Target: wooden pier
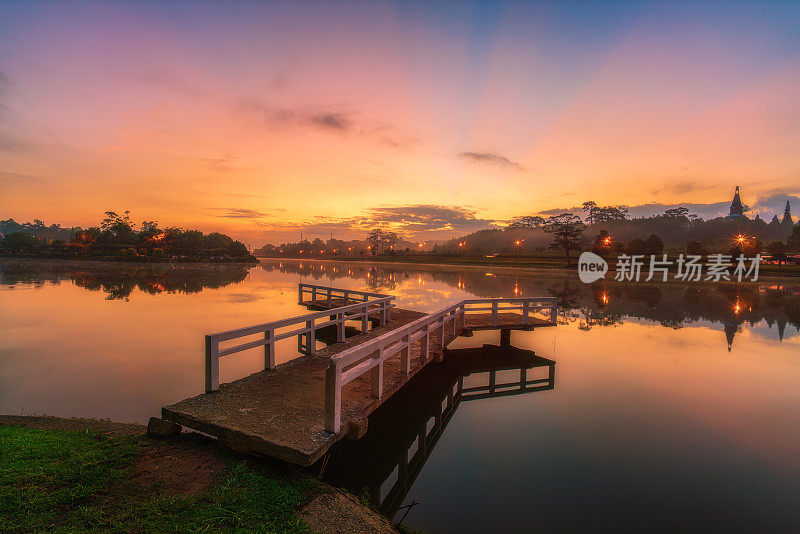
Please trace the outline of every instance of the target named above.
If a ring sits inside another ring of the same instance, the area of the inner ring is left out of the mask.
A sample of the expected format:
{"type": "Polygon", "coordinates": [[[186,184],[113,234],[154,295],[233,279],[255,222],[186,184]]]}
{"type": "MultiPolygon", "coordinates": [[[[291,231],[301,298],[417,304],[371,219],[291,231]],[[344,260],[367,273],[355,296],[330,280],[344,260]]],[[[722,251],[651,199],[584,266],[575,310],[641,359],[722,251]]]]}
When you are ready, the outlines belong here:
{"type": "Polygon", "coordinates": [[[301,465],[311,465],[337,441],[346,436],[360,438],[366,430],[368,416],[430,362],[443,360],[447,345],[461,335],[480,329],[494,329],[506,331],[556,325],[557,299],[550,297],[478,299],[464,300],[430,314],[396,308],[394,296],[304,284],[299,285],[298,302],[314,311],[305,315],[206,336],[206,393],[162,408],[162,419],[212,435],[235,450],[268,455],[301,465]],[[219,385],[219,361],[221,357],[256,348],[264,349],[264,370],[226,384],[219,385]],[[297,336],[299,357],[280,365],[275,365],[275,341],[297,336]],[[327,346],[318,348],[320,340],[329,341],[327,346]],[[234,340],[245,341],[229,347],[234,340]]]}

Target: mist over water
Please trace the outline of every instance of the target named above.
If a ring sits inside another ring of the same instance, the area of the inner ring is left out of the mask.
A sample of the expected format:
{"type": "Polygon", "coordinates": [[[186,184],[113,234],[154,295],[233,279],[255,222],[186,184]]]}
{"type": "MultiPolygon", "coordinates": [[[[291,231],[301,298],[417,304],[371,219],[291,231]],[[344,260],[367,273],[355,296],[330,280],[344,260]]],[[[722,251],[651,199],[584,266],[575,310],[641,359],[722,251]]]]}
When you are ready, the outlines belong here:
{"type": "MultiPolygon", "coordinates": [[[[560,308],[559,327],[512,333],[512,346],[556,362],[552,387],[513,395],[472,399],[456,405],[408,486],[395,491],[393,507],[414,502],[405,522],[433,533],[589,529],[608,524],[619,530],[787,530],[800,519],[800,367],[800,283],[789,278],[737,284],[580,283],[575,273],[510,271],[491,267],[446,267],[274,260],[255,266],[137,266],[109,263],[2,260],[0,264],[0,413],[108,418],[144,422],[164,405],[203,392],[203,334],[298,315],[297,282],[394,293],[399,307],[430,311],[467,297],[557,296],[560,308]]],[[[425,371],[415,391],[405,391],[373,415],[364,441],[346,443],[332,454],[328,475],[357,491],[383,485],[376,500],[381,503],[398,477],[397,464],[417,431],[416,422],[427,423],[428,410],[461,378],[466,387],[480,385],[493,365],[508,368],[497,372],[498,380],[519,380],[519,369],[495,355],[458,351],[498,343],[498,332],[482,332],[454,343],[451,361],[425,371]],[[373,461],[362,476],[340,477],[357,456],[373,461]],[[455,360],[467,353],[471,366],[456,368],[455,360]]],[[[259,370],[264,356],[256,350],[222,360],[221,379],[226,382],[259,370]]],[[[279,363],[297,355],[291,339],[276,349],[279,363]]],[[[529,371],[539,377],[547,369],[529,371]]]]}

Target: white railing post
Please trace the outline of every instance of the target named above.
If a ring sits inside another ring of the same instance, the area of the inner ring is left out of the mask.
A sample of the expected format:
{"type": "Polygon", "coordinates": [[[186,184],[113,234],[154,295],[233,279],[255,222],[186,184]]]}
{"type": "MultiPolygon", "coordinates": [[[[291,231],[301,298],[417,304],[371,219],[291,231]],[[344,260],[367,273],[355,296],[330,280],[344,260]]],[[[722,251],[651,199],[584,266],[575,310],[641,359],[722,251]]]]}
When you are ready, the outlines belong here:
{"type": "Polygon", "coordinates": [[[315,305],[316,304],[317,292],[317,288],[314,286],[311,291],[311,301],[312,305],[315,305]]]}
{"type": "Polygon", "coordinates": [[[205,390],[207,394],[218,389],[219,385],[219,344],[213,336],[207,335],[205,338],[205,362],[206,366],[205,381],[205,390]]]}
{"type": "Polygon", "coordinates": [[[492,326],[497,326],[498,324],[498,303],[496,300],[492,302],[492,326]]]}
{"type": "Polygon", "coordinates": [[[307,350],[309,354],[314,354],[316,346],[315,326],[314,324],[316,320],[312,319],[306,322],[306,327],[310,329],[307,335],[307,350]]]}
{"type": "Polygon", "coordinates": [[[385,325],[388,323],[389,319],[389,311],[388,302],[384,301],[381,305],[381,325],[385,325]]]}
{"type": "Polygon", "coordinates": [[[445,316],[444,315],[438,318],[439,326],[438,326],[440,333],[440,350],[444,351],[445,345],[445,322],[444,318],[445,316]]]}
{"type": "Polygon", "coordinates": [[[345,312],[340,312],[337,316],[337,342],[341,342],[345,341],[346,335],[345,316],[345,312]]]}
{"type": "Polygon", "coordinates": [[[325,392],[325,427],[327,431],[334,433],[339,433],[341,424],[341,392],[342,388],[341,373],[335,362],[331,361],[326,371],[325,392]]]}
{"type": "Polygon", "coordinates": [[[362,322],[361,333],[366,333],[368,330],[369,316],[368,318],[369,306],[364,306],[362,310],[363,315],[362,318],[362,322]]]}
{"type": "Polygon", "coordinates": [[[450,317],[451,337],[452,341],[456,338],[457,328],[457,324],[456,326],[457,319],[456,308],[452,308],[454,309],[449,313],[450,317]]]}
{"type": "Polygon", "coordinates": [[[344,290],[343,295],[344,293],[344,304],[345,306],[349,304],[349,297],[350,293],[348,290],[344,290]]]}
{"type": "Polygon", "coordinates": [[[327,302],[326,304],[329,309],[331,306],[331,289],[329,286],[327,289],[327,302]]]}
{"type": "Polygon", "coordinates": [[[274,330],[267,330],[264,332],[265,342],[264,348],[265,354],[265,369],[271,369],[275,368],[275,359],[274,342],[271,340],[274,336],[274,330]]]}
{"type": "Polygon", "coordinates": [[[424,328],[425,328],[425,334],[420,340],[420,353],[422,360],[423,365],[427,362],[429,358],[430,338],[430,324],[426,324],[424,328]]]}
{"type": "Polygon", "coordinates": [[[551,322],[555,324],[556,322],[557,324],[557,300],[552,301],[551,312],[551,322]]]}
{"type": "Polygon", "coordinates": [[[523,303],[523,320],[524,324],[528,325],[530,321],[529,318],[529,309],[530,301],[526,300],[523,303]]]}
{"type": "Polygon", "coordinates": [[[378,363],[371,368],[371,391],[372,397],[380,399],[383,394],[383,348],[380,348],[377,352],[378,363]]]}
{"type": "Polygon", "coordinates": [[[303,302],[304,285],[301,283],[299,284],[298,285],[298,302],[301,303],[303,302]]]}
{"type": "Polygon", "coordinates": [[[406,374],[410,374],[410,339],[408,334],[402,337],[401,343],[405,346],[401,351],[401,371],[406,374]]]}

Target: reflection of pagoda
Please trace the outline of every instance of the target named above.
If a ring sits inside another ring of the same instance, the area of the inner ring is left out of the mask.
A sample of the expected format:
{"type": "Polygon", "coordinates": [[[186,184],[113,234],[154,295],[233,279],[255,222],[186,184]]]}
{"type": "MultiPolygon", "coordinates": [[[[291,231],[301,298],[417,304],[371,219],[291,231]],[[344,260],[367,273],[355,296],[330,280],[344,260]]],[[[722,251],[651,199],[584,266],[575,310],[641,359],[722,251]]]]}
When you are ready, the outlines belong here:
{"type": "Polygon", "coordinates": [[[739,191],[739,186],[736,186],[734,196],[730,207],[729,214],[727,218],[730,220],[736,220],[744,214],[744,207],[741,201],[739,191]]]}
{"type": "Polygon", "coordinates": [[[728,352],[731,352],[732,344],[734,340],[735,335],[738,331],[738,325],[726,321],[724,324],[724,329],[727,341],[728,352]]]}

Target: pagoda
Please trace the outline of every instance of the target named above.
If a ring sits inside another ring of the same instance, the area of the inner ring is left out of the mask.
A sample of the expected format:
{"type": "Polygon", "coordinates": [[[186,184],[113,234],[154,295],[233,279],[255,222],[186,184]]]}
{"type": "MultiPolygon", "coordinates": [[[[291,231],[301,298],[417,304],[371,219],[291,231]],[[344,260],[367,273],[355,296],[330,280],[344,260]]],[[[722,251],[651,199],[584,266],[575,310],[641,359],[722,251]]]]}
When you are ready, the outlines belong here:
{"type": "Polygon", "coordinates": [[[741,201],[739,191],[739,186],[736,186],[734,196],[730,206],[729,214],[727,218],[730,220],[735,220],[743,216],[744,212],[744,206],[741,201]]]}

